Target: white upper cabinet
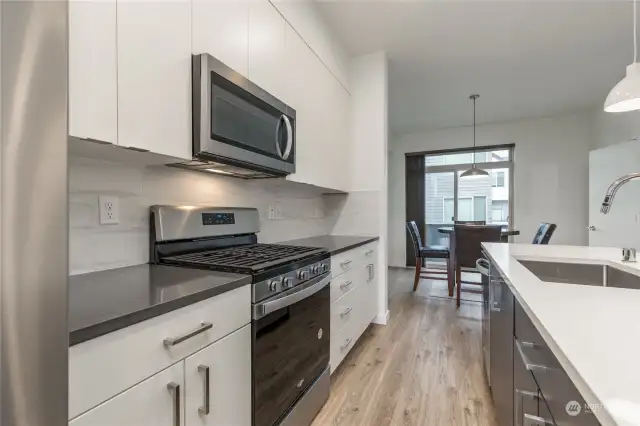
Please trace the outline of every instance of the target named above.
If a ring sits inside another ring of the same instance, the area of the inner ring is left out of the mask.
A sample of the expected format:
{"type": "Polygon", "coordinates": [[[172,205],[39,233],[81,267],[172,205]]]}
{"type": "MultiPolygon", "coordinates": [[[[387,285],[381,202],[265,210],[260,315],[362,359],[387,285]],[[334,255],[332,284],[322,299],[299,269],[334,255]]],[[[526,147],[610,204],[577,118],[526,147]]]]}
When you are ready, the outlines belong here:
{"type": "Polygon", "coordinates": [[[71,136],[116,144],[118,139],[117,94],[116,10],[116,0],[108,1],[73,1],[69,3],[69,132],[71,136]]]}
{"type": "Polygon", "coordinates": [[[117,9],[118,61],[118,136],[120,145],[185,159],[192,159],[191,115],[191,2],[187,0],[175,0],[168,2],[148,2],[119,0],[117,9]]]}
{"type": "Polygon", "coordinates": [[[285,20],[267,0],[252,2],[249,14],[249,71],[248,76],[250,80],[268,92],[287,103],[286,88],[289,75],[286,65],[286,31],[287,25],[285,20]]]}
{"type": "Polygon", "coordinates": [[[193,0],[192,7],[193,43],[192,50],[193,54],[207,53],[213,56],[244,76],[248,76],[248,62],[249,10],[252,4],[258,0],[193,0]]]}

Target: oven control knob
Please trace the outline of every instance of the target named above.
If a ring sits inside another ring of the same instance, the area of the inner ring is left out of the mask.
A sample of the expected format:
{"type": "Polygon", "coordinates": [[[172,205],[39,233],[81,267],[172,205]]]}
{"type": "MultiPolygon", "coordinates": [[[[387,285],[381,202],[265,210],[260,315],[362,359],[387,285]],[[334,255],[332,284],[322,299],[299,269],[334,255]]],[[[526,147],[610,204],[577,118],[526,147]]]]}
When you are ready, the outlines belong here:
{"type": "Polygon", "coordinates": [[[312,268],[312,273],[314,274],[318,274],[320,270],[319,266],[318,265],[314,265],[312,268]]]}
{"type": "Polygon", "coordinates": [[[321,266],[321,270],[323,273],[327,271],[328,268],[326,264],[322,264],[321,266]]]}
{"type": "Polygon", "coordinates": [[[284,288],[288,288],[292,287],[293,283],[292,279],[287,277],[284,277],[282,283],[284,288]]]}
{"type": "Polygon", "coordinates": [[[269,289],[272,293],[273,292],[277,291],[277,287],[278,281],[274,281],[276,280],[269,282],[269,289]]]}
{"type": "Polygon", "coordinates": [[[298,272],[298,278],[301,280],[307,280],[309,276],[309,275],[308,271],[304,270],[298,272]]]}

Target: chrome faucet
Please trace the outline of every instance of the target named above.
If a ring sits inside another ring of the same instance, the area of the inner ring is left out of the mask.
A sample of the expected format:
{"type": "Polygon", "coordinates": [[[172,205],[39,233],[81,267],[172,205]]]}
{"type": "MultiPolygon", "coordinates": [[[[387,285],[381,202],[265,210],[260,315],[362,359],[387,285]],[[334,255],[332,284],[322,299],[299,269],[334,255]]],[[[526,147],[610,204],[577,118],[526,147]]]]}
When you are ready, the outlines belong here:
{"type": "Polygon", "coordinates": [[[600,210],[603,214],[607,214],[609,211],[614,199],[617,192],[619,188],[631,180],[640,179],[640,173],[630,173],[619,178],[612,183],[609,187],[606,194],[600,210]]]}

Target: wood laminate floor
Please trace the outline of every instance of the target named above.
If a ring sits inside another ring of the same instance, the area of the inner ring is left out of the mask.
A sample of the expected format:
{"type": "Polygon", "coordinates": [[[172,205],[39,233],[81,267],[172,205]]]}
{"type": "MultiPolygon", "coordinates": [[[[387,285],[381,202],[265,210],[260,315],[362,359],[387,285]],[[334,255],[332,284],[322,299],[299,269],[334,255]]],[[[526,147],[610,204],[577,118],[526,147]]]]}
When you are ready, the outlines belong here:
{"type": "Polygon", "coordinates": [[[481,342],[481,303],[471,301],[463,302],[459,311],[451,299],[446,298],[445,282],[421,280],[419,291],[412,293],[413,270],[393,268],[389,270],[390,306],[390,319],[387,326],[371,325],[331,378],[331,397],[314,421],[313,426],[496,426],[494,411],[482,363],[481,342]]]}

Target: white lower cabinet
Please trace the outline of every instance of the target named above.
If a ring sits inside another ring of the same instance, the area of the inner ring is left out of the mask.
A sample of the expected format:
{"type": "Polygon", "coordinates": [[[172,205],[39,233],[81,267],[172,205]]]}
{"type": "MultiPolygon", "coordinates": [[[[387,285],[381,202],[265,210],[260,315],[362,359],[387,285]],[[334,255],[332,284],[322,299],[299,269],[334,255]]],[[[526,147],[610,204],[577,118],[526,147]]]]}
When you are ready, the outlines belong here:
{"type": "Polygon", "coordinates": [[[184,388],[184,370],[182,362],[170,367],[129,389],[70,422],[70,426],[176,426],[181,425],[183,416],[182,403],[184,388]]]}
{"type": "Polygon", "coordinates": [[[185,426],[199,425],[214,426],[251,426],[251,326],[247,325],[243,328],[187,358],[184,363],[186,388],[185,399],[185,426]]]}
{"type": "Polygon", "coordinates": [[[331,334],[331,353],[330,357],[331,373],[335,371],[375,317],[377,308],[378,283],[377,258],[377,242],[347,251],[332,258],[332,275],[331,334]]]}

